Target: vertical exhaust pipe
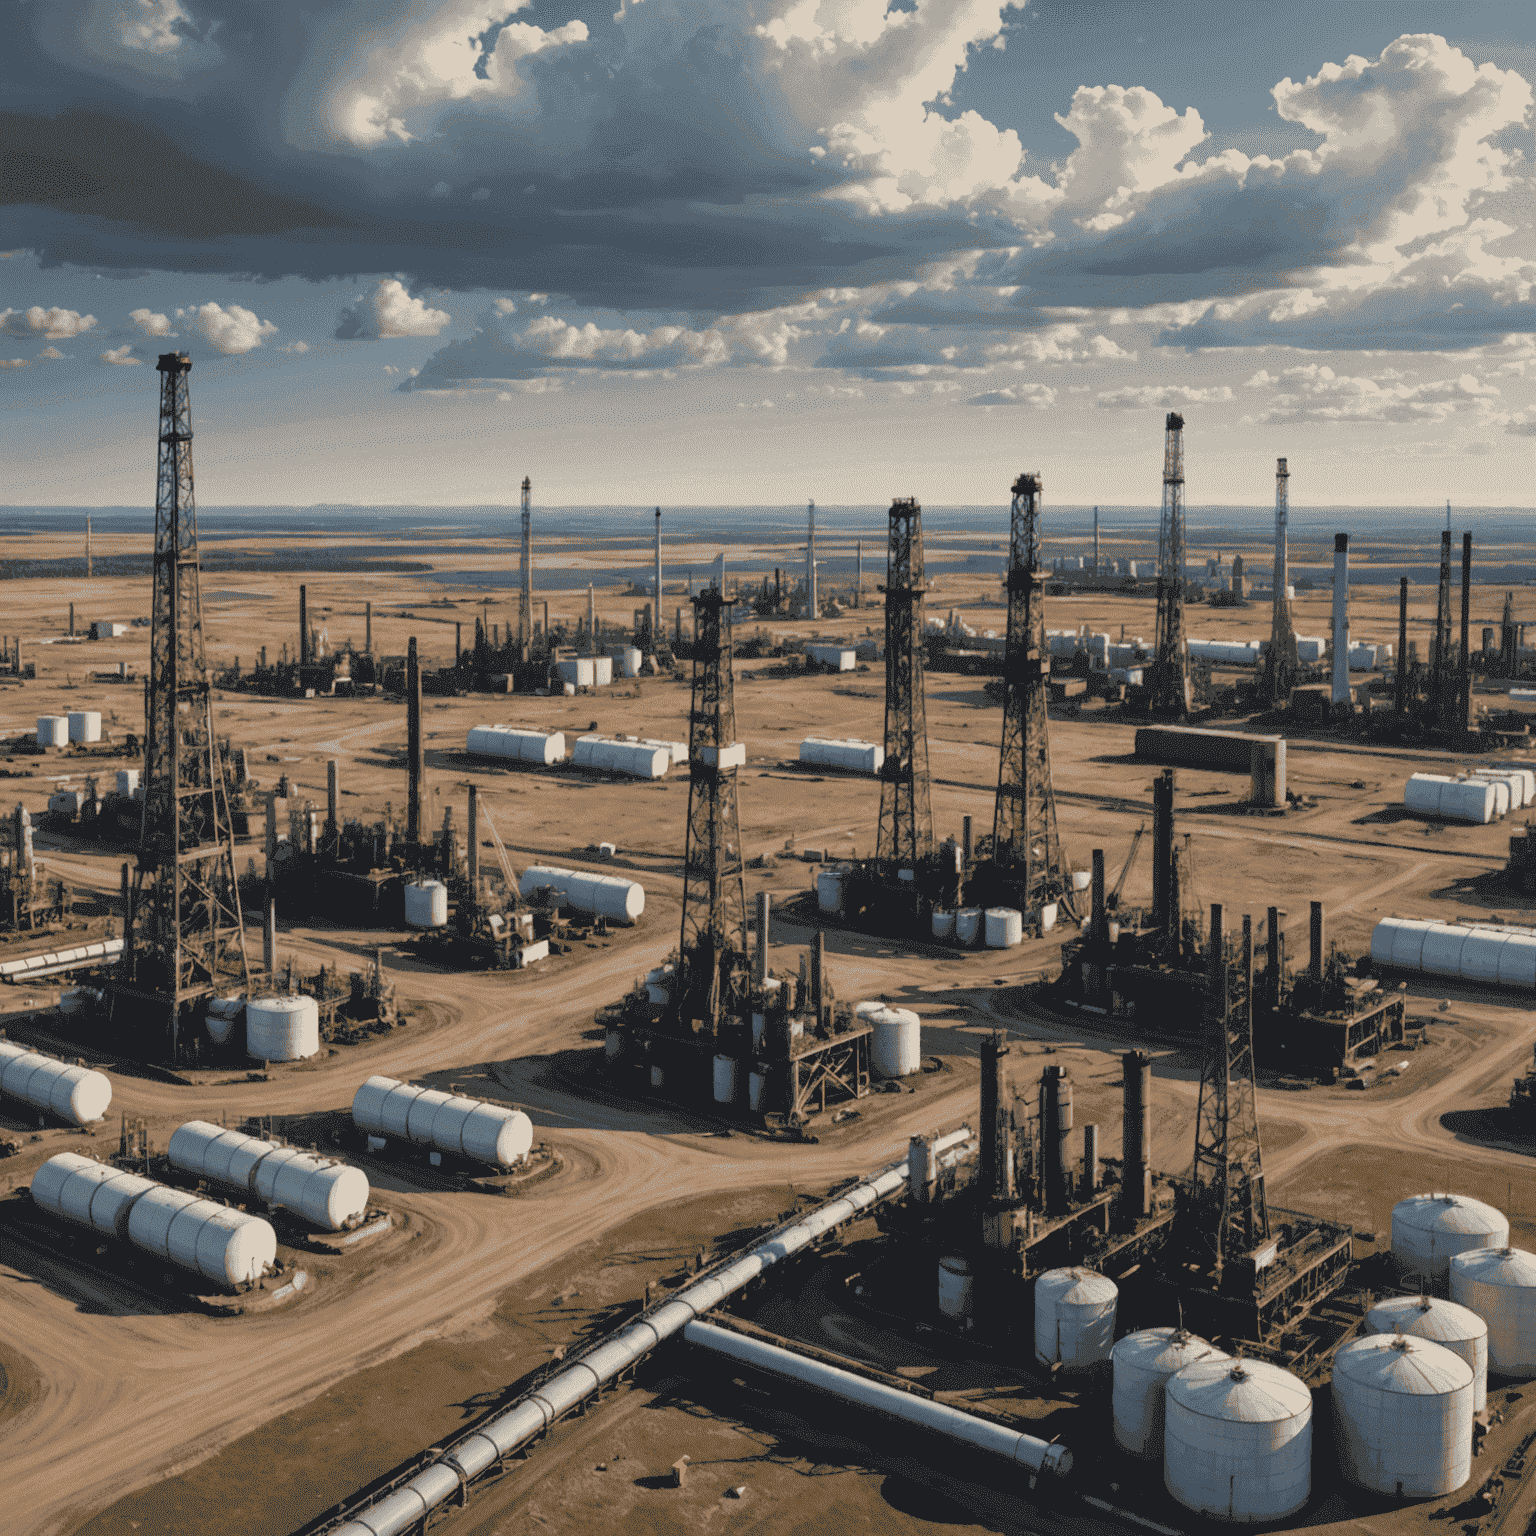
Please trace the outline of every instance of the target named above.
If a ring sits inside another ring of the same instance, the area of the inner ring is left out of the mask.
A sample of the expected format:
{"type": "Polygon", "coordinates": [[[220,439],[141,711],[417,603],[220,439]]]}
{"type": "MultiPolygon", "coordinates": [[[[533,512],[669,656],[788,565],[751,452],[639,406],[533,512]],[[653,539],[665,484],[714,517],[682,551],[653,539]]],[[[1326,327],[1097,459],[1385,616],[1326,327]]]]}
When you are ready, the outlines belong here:
{"type": "Polygon", "coordinates": [[[275,898],[269,895],[265,905],[263,931],[263,965],[265,973],[269,976],[275,975],[277,966],[276,957],[276,913],[275,898]]]}
{"type": "Polygon", "coordinates": [[[1472,553],[1472,533],[1468,531],[1463,534],[1461,585],[1460,631],[1461,641],[1457,723],[1460,731],[1464,733],[1470,730],[1471,711],[1470,706],[1471,683],[1470,678],[1470,596],[1472,553]]]}
{"type": "Polygon", "coordinates": [[[305,585],[301,584],[299,590],[299,618],[300,638],[299,663],[303,665],[310,663],[310,634],[307,605],[307,590],[305,585]]]}
{"type": "Polygon", "coordinates": [[[1121,1218],[1124,1225],[1131,1226],[1151,1211],[1150,1056],[1146,1051],[1134,1050],[1123,1054],[1123,1106],[1121,1218]]]}
{"type": "Polygon", "coordinates": [[[1314,983],[1321,984],[1323,973],[1324,918],[1322,901],[1312,901],[1310,905],[1309,962],[1309,973],[1314,983]]]}
{"type": "Polygon", "coordinates": [[[1266,915],[1266,937],[1267,941],[1265,991],[1267,1007],[1273,1012],[1278,1009],[1281,998],[1281,944],[1280,923],[1281,909],[1270,905],[1266,915]]]}
{"type": "Polygon", "coordinates": [[[1348,705],[1350,697],[1349,686],[1348,565],[1348,533],[1336,533],[1334,551],[1332,630],[1333,649],[1332,684],[1331,700],[1334,706],[1348,705]]]}
{"type": "Polygon", "coordinates": [[[412,846],[420,843],[422,830],[422,805],[423,761],[421,723],[421,684],[417,640],[413,635],[408,642],[406,686],[407,701],[408,765],[407,841],[412,846]]]}
{"type": "Polygon", "coordinates": [[[340,823],[339,808],[339,761],[331,758],[327,764],[327,814],[326,835],[328,844],[334,845],[339,838],[340,823]]]}
{"type": "MultiPolygon", "coordinates": [[[[473,908],[478,909],[479,901],[479,861],[478,790],[476,785],[471,784],[468,789],[466,878],[469,900],[473,908]]],[[[513,893],[508,892],[508,899],[513,899],[513,893]]]]}
{"type": "Polygon", "coordinates": [[[1175,776],[1171,768],[1162,772],[1154,783],[1153,822],[1153,924],[1167,936],[1176,936],[1178,924],[1177,903],[1173,894],[1173,849],[1174,829],[1173,808],[1175,776]]]}
{"type": "Polygon", "coordinates": [[[371,600],[365,603],[365,654],[372,656],[373,651],[372,632],[372,607],[371,600]]]}
{"type": "Polygon", "coordinates": [[[1074,1122],[1072,1082],[1067,1069],[1057,1064],[1045,1067],[1040,1084],[1040,1124],[1043,1181],[1046,1211],[1050,1214],[1063,1214],[1070,1205],[1071,1189],[1068,1170],[1068,1143],[1074,1122]]]}
{"type": "Polygon", "coordinates": [[[769,972],[769,961],[772,897],[770,892],[765,890],[758,893],[757,916],[757,949],[755,969],[755,980],[759,987],[765,986],[769,972]]]}
{"type": "Polygon", "coordinates": [[[980,1194],[983,1201],[1008,1198],[1009,1192],[1006,1177],[1006,1136],[1001,1120],[1004,1100],[1002,1091],[1003,1061],[1010,1053],[1005,1034],[994,1031],[983,1038],[981,1050],[980,1112],[980,1194]]]}
{"type": "Polygon", "coordinates": [[[1407,697],[1407,631],[1409,578],[1405,576],[1400,578],[1399,603],[1398,647],[1396,661],[1394,711],[1400,720],[1406,715],[1407,697]]]}

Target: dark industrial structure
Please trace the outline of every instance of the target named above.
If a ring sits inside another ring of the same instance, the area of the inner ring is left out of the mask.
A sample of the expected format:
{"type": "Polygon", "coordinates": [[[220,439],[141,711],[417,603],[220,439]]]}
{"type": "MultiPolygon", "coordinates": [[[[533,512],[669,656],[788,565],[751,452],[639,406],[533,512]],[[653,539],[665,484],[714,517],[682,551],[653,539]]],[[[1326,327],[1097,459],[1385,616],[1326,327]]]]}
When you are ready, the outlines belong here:
{"type": "Polygon", "coordinates": [[[1166,417],[1162,499],[1157,584],[1156,638],[1154,658],[1148,682],[1150,707],[1154,714],[1183,718],[1190,712],[1192,696],[1184,612],[1185,540],[1183,416],[1170,412],[1166,417]]]}
{"type": "Polygon", "coordinates": [[[1286,458],[1278,458],[1276,471],[1275,528],[1271,638],[1265,658],[1261,690],[1267,702],[1274,707],[1287,703],[1301,673],[1289,585],[1288,536],[1288,470],[1286,458]]]}

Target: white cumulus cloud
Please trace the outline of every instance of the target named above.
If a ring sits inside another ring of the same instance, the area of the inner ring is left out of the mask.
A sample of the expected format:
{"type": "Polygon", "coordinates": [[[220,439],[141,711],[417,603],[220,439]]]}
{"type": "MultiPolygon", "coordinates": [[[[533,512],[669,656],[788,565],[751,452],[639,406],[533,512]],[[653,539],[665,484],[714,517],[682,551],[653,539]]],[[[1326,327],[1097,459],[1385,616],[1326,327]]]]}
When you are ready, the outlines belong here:
{"type": "Polygon", "coordinates": [[[215,302],[209,302],[195,308],[191,313],[199,331],[214,349],[226,355],[240,355],[260,346],[265,338],[277,333],[278,327],[272,322],[261,319],[249,309],[233,304],[225,308],[215,302]]]}
{"type": "Polygon", "coordinates": [[[436,336],[452,321],[449,312],[429,307],[424,300],[412,296],[399,278],[385,278],[380,280],[372,294],[345,308],[338,320],[335,334],[338,339],[383,339],[436,336]]]}
{"type": "Polygon", "coordinates": [[[13,336],[54,340],[73,338],[95,327],[97,322],[94,316],[58,307],[32,306],[25,310],[6,309],[0,312],[0,332],[13,336]]]}
{"type": "Polygon", "coordinates": [[[130,366],[139,365],[141,360],[132,355],[132,345],[126,343],[119,347],[100,352],[100,361],[105,364],[120,366],[130,366]]]}
{"type": "Polygon", "coordinates": [[[147,308],[139,308],[130,312],[129,318],[142,333],[148,336],[175,336],[176,334],[171,328],[171,321],[167,315],[154,312],[147,308]]]}
{"type": "Polygon", "coordinates": [[[1232,388],[1225,386],[1201,388],[1189,386],[1157,385],[1153,386],[1130,387],[1099,392],[1096,397],[1098,407],[1126,409],[1159,407],[1182,404],[1215,404],[1229,402],[1234,398],[1232,388]]]}

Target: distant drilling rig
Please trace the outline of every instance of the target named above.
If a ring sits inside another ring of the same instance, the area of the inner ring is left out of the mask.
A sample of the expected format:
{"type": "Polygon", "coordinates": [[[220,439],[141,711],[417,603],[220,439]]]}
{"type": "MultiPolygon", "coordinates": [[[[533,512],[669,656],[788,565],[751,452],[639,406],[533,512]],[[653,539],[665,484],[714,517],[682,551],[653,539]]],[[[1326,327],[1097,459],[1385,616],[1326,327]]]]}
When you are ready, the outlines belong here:
{"type": "Polygon", "coordinates": [[[1268,703],[1277,707],[1287,703],[1298,680],[1300,668],[1289,583],[1288,544],[1288,471],[1286,458],[1278,458],[1276,472],[1272,621],[1270,645],[1265,659],[1261,693],[1268,703]]]}
{"type": "Polygon", "coordinates": [[[1192,697],[1184,609],[1185,535],[1184,418],[1179,413],[1168,413],[1165,425],[1165,442],[1157,585],[1156,646],[1150,681],[1150,703],[1153,714],[1182,718],[1190,712],[1192,697]]]}

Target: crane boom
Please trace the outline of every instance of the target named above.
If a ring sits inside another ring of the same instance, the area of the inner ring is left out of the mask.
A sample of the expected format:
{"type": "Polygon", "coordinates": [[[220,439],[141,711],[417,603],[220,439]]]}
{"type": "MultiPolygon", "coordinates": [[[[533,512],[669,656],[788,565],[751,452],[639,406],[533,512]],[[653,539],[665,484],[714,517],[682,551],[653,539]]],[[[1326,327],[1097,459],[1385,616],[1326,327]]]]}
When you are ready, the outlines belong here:
{"type": "Polygon", "coordinates": [[[520,908],[522,904],[519,881],[504,844],[486,807],[482,803],[478,813],[490,835],[507,889],[507,900],[513,910],[520,908]]]}

